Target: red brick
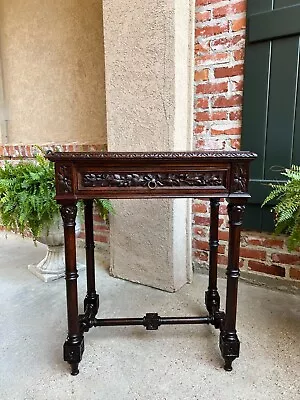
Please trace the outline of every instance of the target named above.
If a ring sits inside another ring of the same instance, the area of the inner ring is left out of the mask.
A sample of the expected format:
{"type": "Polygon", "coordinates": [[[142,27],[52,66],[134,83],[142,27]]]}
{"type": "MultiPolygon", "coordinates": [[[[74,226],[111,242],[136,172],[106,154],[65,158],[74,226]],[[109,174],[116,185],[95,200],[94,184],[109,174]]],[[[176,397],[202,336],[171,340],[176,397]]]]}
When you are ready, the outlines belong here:
{"type": "Polygon", "coordinates": [[[98,223],[94,224],[94,231],[97,232],[106,232],[108,233],[109,231],[107,226],[102,224],[96,224],[98,223]]]}
{"type": "Polygon", "coordinates": [[[194,224],[196,225],[205,226],[209,226],[210,224],[210,218],[208,217],[198,216],[194,216],[194,224]]]}
{"type": "Polygon", "coordinates": [[[212,121],[223,120],[227,120],[227,118],[228,116],[226,111],[220,111],[211,113],[211,114],[206,111],[204,112],[199,112],[195,114],[196,121],[212,121]]]}
{"type": "Polygon", "coordinates": [[[199,55],[200,54],[205,54],[209,52],[210,50],[209,45],[206,43],[199,43],[195,44],[194,52],[199,55]]]}
{"type": "Polygon", "coordinates": [[[229,119],[233,121],[237,121],[236,120],[240,121],[242,118],[242,111],[240,110],[238,111],[230,112],[229,115],[229,119]]]}
{"type": "Polygon", "coordinates": [[[214,74],[216,78],[233,77],[231,76],[243,75],[243,64],[239,64],[232,67],[227,67],[217,68],[214,70],[214,74]]]}
{"type": "Polygon", "coordinates": [[[222,215],[227,215],[227,205],[225,204],[221,204],[219,208],[219,214],[222,215]]]}
{"type": "Polygon", "coordinates": [[[265,260],[266,258],[266,251],[257,250],[255,249],[241,247],[240,252],[241,257],[248,258],[256,259],[261,260],[265,260]]]}
{"type": "Polygon", "coordinates": [[[246,27],[246,18],[245,17],[232,21],[232,31],[235,32],[242,30],[244,30],[246,27]]]}
{"type": "Polygon", "coordinates": [[[216,129],[216,127],[211,129],[211,134],[214,135],[240,135],[241,131],[241,129],[240,127],[236,128],[224,129],[216,129]]]}
{"type": "Polygon", "coordinates": [[[239,81],[232,82],[232,91],[235,92],[242,92],[243,90],[243,80],[239,81]]]}
{"type": "Polygon", "coordinates": [[[202,203],[194,203],[192,207],[192,211],[195,213],[207,213],[208,210],[206,204],[202,203]]]}
{"type": "Polygon", "coordinates": [[[234,95],[236,96],[227,97],[223,96],[219,96],[215,98],[214,98],[212,106],[218,108],[224,108],[229,107],[240,106],[242,103],[242,99],[243,99],[242,95],[234,95]]]}
{"type": "Polygon", "coordinates": [[[195,6],[198,7],[208,5],[215,3],[220,2],[220,0],[196,0],[195,6]]]}
{"type": "Polygon", "coordinates": [[[240,50],[235,50],[233,54],[234,54],[234,60],[236,61],[240,61],[244,60],[245,56],[245,52],[244,49],[238,49],[240,50]]]}
{"type": "Polygon", "coordinates": [[[227,231],[219,230],[219,240],[221,240],[228,241],[229,237],[229,233],[227,229],[227,231]]]}
{"type": "Polygon", "coordinates": [[[222,265],[227,266],[228,262],[228,257],[220,254],[218,254],[218,264],[222,265]]]}
{"type": "Polygon", "coordinates": [[[210,119],[210,115],[208,111],[204,112],[199,112],[195,114],[195,120],[198,121],[209,121],[210,119]]]}
{"type": "Polygon", "coordinates": [[[208,254],[204,251],[197,251],[197,250],[193,252],[193,256],[194,256],[193,258],[197,261],[208,261],[208,254]]]}
{"type": "Polygon", "coordinates": [[[203,228],[198,227],[194,227],[193,230],[194,235],[200,236],[201,237],[205,237],[206,239],[207,235],[207,231],[203,228]]]}
{"type": "Polygon", "coordinates": [[[212,50],[216,50],[220,48],[220,47],[224,50],[232,47],[232,38],[230,37],[219,37],[221,38],[211,40],[210,42],[210,46],[212,50]]]}
{"type": "Polygon", "coordinates": [[[232,50],[239,50],[241,46],[244,47],[245,34],[236,34],[232,37],[225,37],[215,38],[211,40],[210,41],[210,47],[212,51],[229,49],[232,50]]]}
{"type": "Polygon", "coordinates": [[[218,25],[206,26],[202,26],[198,28],[196,28],[195,32],[195,36],[198,37],[198,36],[202,38],[205,37],[209,37],[221,34],[229,31],[229,25],[227,22],[226,24],[218,25]]]}
{"type": "Polygon", "coordinates": [[[246,12],[246,1],[244,0],[240,2],[232,5],[232,12],[235,14],[243,13],[246,12]]]}
{"type": "Polygon", "coordinates": [[[223,111],[224,112],[213,112],[210,117],[210,118],[212,121],[223,120],[227,120],[227,112],[223,111]]]}
{"type": "Polygon", "coordinates": [[[209,83],[204,84],[200,84],[196,86],[196,93],[198,94],[202,93],[203,94],[224,93],[228,91],[228,86],[227,82],[220,82],[222,83],[217,83],[213,84],[209,83]]]}
{"type": "Polygon", "coordinates": [[[197,125],[194,130],[194,134],[197,135],[199,135],[205,132],[205,127],[200,125],[197,125]]]}
{"type": "Polygon", "coordinates": [[[259,246],[263,246],[263,239],[261,238],[247,238],[247,243],[248,245],[259,246]]]}
{"type": "Polygon", "coordinates": [[[219,227],[223,225],[225,221],[224,218],[219,218],[218,225],[219,227]]]}
{"type": "Polygon", "coordinates": [[[26,145],[25,148],[25,153],[27,157],[32,157],[32,147],[30,145],[26,145]]]}
{"type": "Polygon", "coordinates": [[[250,245],[258,246],[262,246],[268,248],[283,248],[284,244],[284,241],[279,239],[273,239],[257,238],[253,238],[251,237],[247,239],[247,243],[250,245]]]}
{"type": "Polygon", "coordinates": [[[195,142],[195,149],[203,149],[205,146],[205,140],[201,139],[195,142]]]}
{"type": "Polygon", "coordinates": [[[204,12],[197,12],[195,17],[196,19],[196,23],[199,22],[205,22],[210,20],[211,19],[211,15],[210,11],[206,11],[204,12]]]}
{"type": "Polygon", "coordinates": [[[267,274],[272,275],[283,277],[285,277],[285,268],[279,266],[273,265],[267,265],[267,264],[249,260],[248,264],[248,268],[253,271],[260,272],[267,274]]]}
{"type": "Polygon", "coordinates": [[[234,14],[238,14],[242,13],[246,11],[246,4],[245,0],[240,2],[233,5],[228,5],[220,7],[214,9],[213,13],[213,17],[215,18],[228,16],[234,14]]]}
{"type": "Polygon", "coordinates": [[[225,254],[225,245],[219,244],[218,249],[218,254],[222,254],[221,255],[225,254]]]}
{"type": "Polygon", "coordinates": [[[290,274],[289,274],[291,279],[300,280],[300,269],[292,268],[290,268],[290,274]]]}
{"type": "Polygon", "coordinates": [[[105,224],[104,219],[103,221],[103,217],[102,219],[98,214],[94,214],[93,217],[94,221],[97,222],[105,224]]]}
{"type": "Polygon", "coordinates": [[[209,248],[209,245],[207,241],[202,241],[194,239],[193,242],[193,248],[199,250],[207,250],[208,252],[209,248]]]}
{"type": "Polygon", "coordinates": [[[202,69],[204,70],[196,71],[195,70],[194,79],[196,81],[207,81],[208,79],[209,69],[202,69]]]}
{"type": "Polygon", "coordinates": [[[229,62],[230,56],[228,53],[219,53],[215,54],[210,54],[202,55],[198,57],[195,57],[195,65],[201,67],[202,67],[205,65],[216,65],[214,64],[229,62]]]}
{"type": "Polygon", "coordinates": [[[273,253],[271,257],[272,257],[272,261],[276,263],[287,264],[296,265],[300,265],[300,256],[298,255],[287,254],[273,253]]]}
{"type": "Polygon", "coordinates": [[[198,108],[207,109],[209,106],[209,99],[207,98],[201,98],[197,99],[197,100],[195,104],[195,108],[197,109],[198,108]]]}
{"type": "Polygon", "coordinates": [[[95,242],[108,243],[109,241],[109,237],[102,234],[96,233],[95,232],[94,238],[95,242]]]}
{"type": "Polygon", "coordinates": [[[274,239],[266,239],[263,241],[263,245],[264,247],[273,248],[283,248],[284,244],[284,241],[279,239],[280,240],[274,239]]]}
{"type": "Polygon", "coordinates": [[[224,6],[218,7],[213,10],[213,16],[214,18],[218,18],[228,16],[231,11],[232,7],[230,5],[226,5],[224,6]]]}
{"type": "Polygon", "coordinates": [[[231,139],[230,142],[230,146],[234,149],[239,150],[240,148],[240,139],[231,139]]]}

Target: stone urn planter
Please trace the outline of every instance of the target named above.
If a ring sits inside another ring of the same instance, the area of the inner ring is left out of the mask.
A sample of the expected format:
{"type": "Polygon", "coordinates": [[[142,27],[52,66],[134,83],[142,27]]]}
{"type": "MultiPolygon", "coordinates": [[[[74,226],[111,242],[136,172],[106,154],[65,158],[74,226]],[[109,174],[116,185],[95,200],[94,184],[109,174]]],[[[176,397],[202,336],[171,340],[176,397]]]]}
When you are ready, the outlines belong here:
{"type": "MultiPolygon", "coordinates": [[[[60,215],[56,215],[51,226],[47,228],[45,227],[37,239],[37,241],[48,246],[47,253],[45,257],[36,265],[29,265],[28,268],[32,273],[45,282],[48,282],[56,280],[65,276],[65,263],[64,240],[64,235],[63,222],[60,215]]],[[[76,237],[79,236],[81,228],[79,218],[77,218],[75,227],[76,237]]],[[[77,264],[77,269],[80,270],[86,267],[82,264],[77,264]]]]}

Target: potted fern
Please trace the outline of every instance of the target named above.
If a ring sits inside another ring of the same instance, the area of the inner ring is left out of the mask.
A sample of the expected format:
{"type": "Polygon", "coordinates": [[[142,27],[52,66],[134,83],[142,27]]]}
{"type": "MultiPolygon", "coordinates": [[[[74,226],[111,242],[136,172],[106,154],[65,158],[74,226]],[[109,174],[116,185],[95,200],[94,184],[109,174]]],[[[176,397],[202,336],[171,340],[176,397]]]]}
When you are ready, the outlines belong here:
{"type": "Polygon", "coordinates": [[[297,249],[300,245],[300,166],[292,165],[289,169],[285,169],[282,175],[286,177],[287,181],[283,183],[270,184],[272,190],[263,202],[262,206],[273,200],[277,200],[277,202],[273,209],[275,213],[275,234],[285,233],[288,235],[287,244],[289,250],[291,251],[297,249]]]}
{"type": "MultiPolygon", "coordinates": [[[[46,257],[37,265],[28,267],[32,272],[44,281],[47,282],[64,276],[64,239],[62,221],[60,216],[59,207],[55,200],[55,182],[54,165],[45,158],[41,151],[35,156],[33,161],[23,160],[19,161],[6,161],[0,170],[0,223],[7,230],[19,233],[23,235],[31,235],[34,241],[39,241],[48,245],[48,249],[46,257]]],[[[110,202],[106,200],[95,200],[99,214],[103,219],[107,220],[109,212],[113,210],[110,202]]],[[[81,227],[77,218],[76,229],[78,235],[81,227]]]]}

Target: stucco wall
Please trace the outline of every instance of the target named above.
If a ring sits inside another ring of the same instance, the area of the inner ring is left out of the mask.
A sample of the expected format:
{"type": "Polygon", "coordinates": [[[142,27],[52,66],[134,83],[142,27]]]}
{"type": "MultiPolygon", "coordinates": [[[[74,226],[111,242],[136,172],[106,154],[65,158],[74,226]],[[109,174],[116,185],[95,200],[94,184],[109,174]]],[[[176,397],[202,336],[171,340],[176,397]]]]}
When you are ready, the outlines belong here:
{"type": "Polygon", "coordinates": [[[51,141],[62,143],[77,141],[81,143],[106,143],[106,126],[105,107],[102,5],[102,0],[53,0],[49,1],[31,0],[1,0],[1,44],[5,101],[8,108],[8,143],[42,143],[51,141]]]}
{"type": "MultiPolygon", "coordinates": [[[[193,0],[157,0],[151,1],[137,0],[133,2],[125,0],[104,0],[104,19],[108,129],[108,150],[113,151],[173,151],[189,149],[192,135],[192,86],[191,71],[193,40],[191,32],[194,18],[194,7],[193,0]]],[[[111,271],[116,276],[170,291],[177,290],[191,278],[190,247],[190,222],[189,203],[184,199],[170,200],[155,200],[115,201],[116,216],[110,219],[111,237],[111,271]]]]}

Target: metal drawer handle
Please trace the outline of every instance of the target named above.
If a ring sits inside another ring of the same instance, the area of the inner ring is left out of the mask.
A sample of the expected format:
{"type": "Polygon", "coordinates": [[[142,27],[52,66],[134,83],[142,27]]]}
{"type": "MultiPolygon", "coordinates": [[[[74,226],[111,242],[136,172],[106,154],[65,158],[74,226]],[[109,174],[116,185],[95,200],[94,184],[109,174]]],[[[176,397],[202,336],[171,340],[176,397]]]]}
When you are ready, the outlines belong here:
{"type": "Polygon", "coordinates": [[[154,190],[157,186],[157,181],[156,183],[155,179],[152,179],[152,180],[148,182],[148,185],[149,189],[154,190]]]}

